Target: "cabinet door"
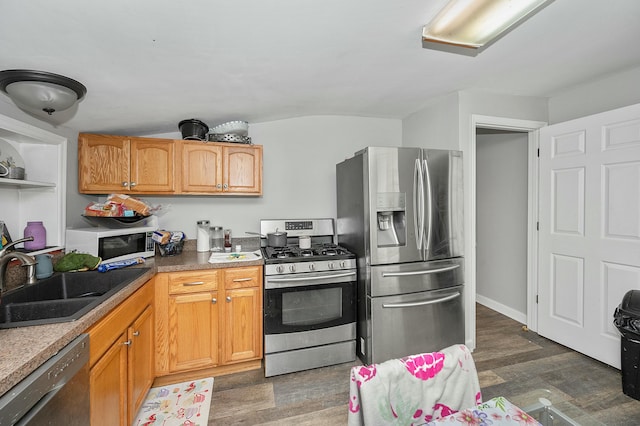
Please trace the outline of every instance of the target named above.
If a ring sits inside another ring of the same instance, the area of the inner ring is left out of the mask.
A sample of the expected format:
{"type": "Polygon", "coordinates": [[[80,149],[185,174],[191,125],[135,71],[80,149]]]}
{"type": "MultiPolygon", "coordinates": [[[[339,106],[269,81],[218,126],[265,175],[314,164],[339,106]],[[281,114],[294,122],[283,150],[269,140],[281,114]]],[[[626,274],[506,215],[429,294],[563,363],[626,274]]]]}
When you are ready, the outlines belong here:
{"type": "Polygon", "coordinates": [[[224,339],[223,352],[223,364],[262,358],[262,267],[246,267],[244,268],[233,268],[225,269],[224,339]]]}
{"type": "Polygon", "coordinates": [[[174,164],[175,162],[175,145],[173,141],[169,140],[145,138],[131,138],[131,158],[130,191],[138,193],[154,193],[173,192],[175,188],[174,164]]]}
{"type": "Polygon", "coordinates": [[[129,414],[129,425],[133,421],[138,410],[144,401],[145,397],[153,382],[155,373],[154,362],[154,336],[153,308],[149,305],[144,311],[128,329],[129,352],[128,361],[128,384],[129,388],[128,397],[129,406],[128,410],[129,414]]]}
{"type": "Polygon", "coordinates": [[[169,371],[174,372],[218,365],[218,314],[217,291],[195,293],[175,294],[169,297],[169,371]]]}
{"type": "Polygon", "coordinates": [[[223,364],[260,358],[262,353],[261,348],[262,334],[261,319],[261,291],[257,288],[242,288],[244,289],[226,290],[225,295],[225,341],[223,349],[224,357],[223,364]]]}
{"type": "Polygon", "coordinates": [[[224,171],[223,188],[225,192],[234,193],[239,193],[262,194],[262,146],[241,146],[235,147],[225,146],[224,151],[224,162],[223,167],[224,171]]]}
{"type": "Polygon", "coordinates": [[[216,193],[222,191],[222,146],[210,144],[205,144],[201,142],[179,141],[181,157],[181,175],[180,191],[187,193],[216,193]]]}
{"type": "Polygon", "coordinates": [[[104,135],[80,134],[78,142],[78,165],[79,193],[101,193],[120,192],[128,188],[130,172],[130,141],[128,137],[104,135]]]}
{"type": "Polygon", "coordinates": [[[98,426],[103,425],[107,426],[128,424],[127,419],[128,415],[126,402],[127,388],[127,340],[126,334],[122,334],[90,370],[90,382],[91,426],[98,426]]]}

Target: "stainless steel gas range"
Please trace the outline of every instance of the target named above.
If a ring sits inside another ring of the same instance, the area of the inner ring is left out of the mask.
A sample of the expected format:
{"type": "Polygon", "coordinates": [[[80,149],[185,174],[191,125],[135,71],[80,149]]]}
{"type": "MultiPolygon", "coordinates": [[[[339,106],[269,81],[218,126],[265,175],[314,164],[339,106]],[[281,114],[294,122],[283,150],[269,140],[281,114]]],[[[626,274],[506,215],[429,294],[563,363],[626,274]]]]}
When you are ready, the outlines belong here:
{"type": "Polygon", "coordinates": [[[333,219],[287,219],[282,220],[261,220],[261,234],[265,236],[273,232],[287,232],[287,244],[281,247],[270,247],[266,238],[262,239],[262,249],[265,262],[264,275],[264,321],[265,377],[347,362],[355,360],[356,312],[356,287],[357,279],[355,255],[335,243],[335,224],[333,219]],[[301,240],[306,243],[301,247],[301,240]]]}

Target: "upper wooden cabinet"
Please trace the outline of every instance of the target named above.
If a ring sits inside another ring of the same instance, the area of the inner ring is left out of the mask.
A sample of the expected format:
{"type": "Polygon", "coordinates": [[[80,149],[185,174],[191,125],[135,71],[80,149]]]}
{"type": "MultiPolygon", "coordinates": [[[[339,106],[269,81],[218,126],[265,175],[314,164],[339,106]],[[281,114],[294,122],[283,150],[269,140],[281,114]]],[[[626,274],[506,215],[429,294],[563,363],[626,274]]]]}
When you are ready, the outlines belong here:
{"type": "Polygon", "coordinates": [[[89,134],[79,134],[78,151],[79,193],[104,194],[115,192],[126,192],[140,194],[213,195],[262,195],[262,146],[180,140],[176,140],[89,134]]]}
{"type": "Polygon", "coordinates": [[[262,195],[262,146],[256,145],[243,145],[223,143],[205,143],[197,141],[178,140],[178,155],[181,160],[181,179],[180,192],[186,194],[203,194],[232,195],[236,194],[262,195]]]}
{"type": "Polygon", "coordinates": [[[106,135],[80,134],[78,144],[79,193],[102,194],[116,192],[127,192],[141,194],[164,194],[174,192],[175,186],[174,170],[175,160],[175,144],[170,140],[106,135]]]}

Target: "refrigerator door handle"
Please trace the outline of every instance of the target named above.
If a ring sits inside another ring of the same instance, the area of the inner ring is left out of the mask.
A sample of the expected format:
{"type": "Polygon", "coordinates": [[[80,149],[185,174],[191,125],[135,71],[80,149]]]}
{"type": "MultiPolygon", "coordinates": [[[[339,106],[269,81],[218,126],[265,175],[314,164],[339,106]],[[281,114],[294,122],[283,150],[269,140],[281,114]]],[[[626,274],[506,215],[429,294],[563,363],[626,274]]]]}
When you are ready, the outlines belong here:
{"type": "Polygon", "coordinates": [[[428,206],[423,206],[423,212],[427,212],[427,226],[425,230],[425,250],[429,251],[431,244],[431,239],[433,218],[432,205],[433,200],[432,196],[432,192],[429,169],[427,160],[425,159],[423,160],[424,172],[424,177],[427,194],[426,195],[426,200],[428,200],[429,204],[428,206]]]}
{"type": "Polygon", "coordinates": [[[416,238],[416,249],[421,250],[423,245],[424,231],[424,180],[423,171],[420,163],[420,159],[416,159],[414,167],[414,185],[413,190],[414,212],[414,227],[416,238]]]}
{"type": "Polygon", "coordinates": [[[456,269],[461,265],[457,264],[449,266],[440,268],[415,271],[399,272],[382,272],[382,278],[393,277],[410,276],[423,275],[444,272],[456,269]]]}
{"type": "Polygon", "coordinates": [[[460,291],[455,293],[448,296],[437,299],[425,301],[418,302],[398,303],[394,303],[382,304],[382,308],[399,308],[416,307],[429,305],[434,304],[442,303],[447,301],[452,300],[460,296],[461,295],[460,291]]]}

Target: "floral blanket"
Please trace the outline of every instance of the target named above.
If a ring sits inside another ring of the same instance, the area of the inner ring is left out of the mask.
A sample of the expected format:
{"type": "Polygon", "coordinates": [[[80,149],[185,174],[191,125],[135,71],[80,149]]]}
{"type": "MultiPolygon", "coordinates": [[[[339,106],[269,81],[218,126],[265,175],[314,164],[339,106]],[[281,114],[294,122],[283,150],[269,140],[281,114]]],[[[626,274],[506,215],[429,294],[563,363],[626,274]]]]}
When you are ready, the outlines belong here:
{"type": "Polygon", "coordinates": [[[348,421],[349,426],[364,425],[370,426],[377,425],[423,425],[429,422],[454,413],[464,408],[473,407],[482,401],[479,383],[475,366],[469,349],[464,345],[453,345],[438,352],[419,354],[368,366],[359,366],[351,368],[349,410],[348,421]]]}

